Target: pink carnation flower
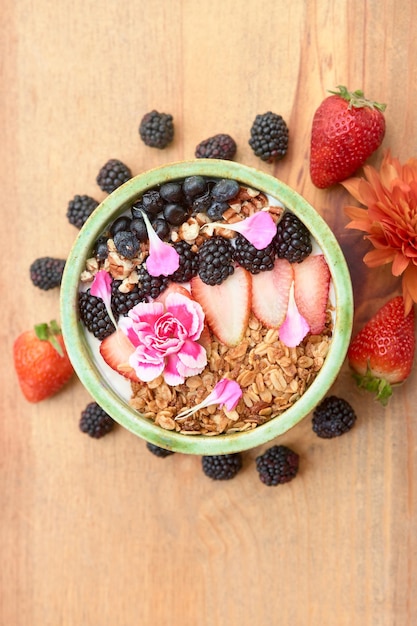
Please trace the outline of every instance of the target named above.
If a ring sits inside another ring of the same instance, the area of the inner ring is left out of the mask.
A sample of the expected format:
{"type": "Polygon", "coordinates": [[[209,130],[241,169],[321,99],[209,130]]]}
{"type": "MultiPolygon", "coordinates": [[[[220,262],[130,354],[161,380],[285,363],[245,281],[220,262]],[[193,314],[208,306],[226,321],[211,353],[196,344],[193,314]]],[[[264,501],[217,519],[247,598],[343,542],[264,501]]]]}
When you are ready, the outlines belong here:
{"type": "Polygon", "coordinates": [[[135,348],[129,360],[139,379],[145,382],[150,382],[162,374],[166,383],[173,386],[183,383],[186,377],[201,373],[207,363],[207,357],[205,349],[197,342],[204,327],[204,314],[200,305],[195,301],[179,293],[172,293],[167,296],[164,304],[157,301],[150,303],[140,303],[131,309],[127,317],[122,318],[119,322],[119,326],[127,336],[135,348]]]}

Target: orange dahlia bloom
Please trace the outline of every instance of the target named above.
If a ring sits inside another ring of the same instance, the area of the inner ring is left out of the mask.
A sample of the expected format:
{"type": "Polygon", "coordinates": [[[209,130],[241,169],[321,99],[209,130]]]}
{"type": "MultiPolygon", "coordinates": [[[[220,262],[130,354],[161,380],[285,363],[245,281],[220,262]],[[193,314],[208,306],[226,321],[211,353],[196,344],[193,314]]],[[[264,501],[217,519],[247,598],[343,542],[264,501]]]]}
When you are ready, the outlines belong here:
{"type": "Polygon", "coordinates": [[[363,231],[367,233],[364,237],[370,241],[375,248],[364,256],[364,262],[369,268],[392,263],[392,275],[402,277],[402,287],[406,316],[411,309],[413,302],[417,302],[417,158],[411,158],[402,166],[398,159],[391,157],[389,149],[385,154],[379,172],[372,166],[364,166],[365,178],[351,178],[341,183],[356,200],[367,207],[347,206],[344,211],[352,220],[346,227],[363,231]]]}

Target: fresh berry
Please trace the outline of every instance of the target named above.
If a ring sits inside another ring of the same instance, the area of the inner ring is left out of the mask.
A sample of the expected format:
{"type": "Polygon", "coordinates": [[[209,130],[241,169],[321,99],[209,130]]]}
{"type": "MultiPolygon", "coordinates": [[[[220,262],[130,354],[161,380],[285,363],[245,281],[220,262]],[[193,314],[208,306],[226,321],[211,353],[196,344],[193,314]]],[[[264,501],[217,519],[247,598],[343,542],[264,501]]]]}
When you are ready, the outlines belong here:
{"type": "Polygon", "coordinates": [[[203,456],[202,459],[202,468],[205,475],[214,480],[228,480],[233,479],[242,468],[242,457],[241,453],[230,453],[230,454],[203,456]]]}
{"type": "Polygon", "coordinates": [[[75,195],[73,199],[69,202],[66,215],[69,222],[77,228],[81,229],[87,219],[99,204],[95,199],[87,195],[75,195]]]}
{"type": "Polygon", "coordinates": [[[285,156],[288,146],[288,137],[289,133],[288,128],[282,116],[270,111],[264,114],[257,114],[250,130],[251,137],[249,143],[255,155],[264,161],[271,162],[279,160],[285,156]]]}
{"type": "Polygon", "coordinates": [[[104,301],[101,298],[91,295],[90,290],[79,293],[79,310],[80,318],[87,330],[93,334],[97,339],[102,340],[114,332],[115,330],[114,326],[107,312],[104,301]]]}
{"type": "Polygon", "coordinates": [[[146,242],[148,239],[148,235],[146,225],[143,217],[138,217],[131,220],[130,229],[135,236],[139,242],[146,242]]]}
{"type": "Polygon", "coordinates": [[[274,445],[261,455],[256,458],[256,468],[259,474],[260,479],[266,486],[274,486],[289,482],[297,475],[299,467],[299,455],[289,448],[283,445],[274,445]]]}
{"type": "Polygon", "coordinates": [[[173,139],[174,135],[174,130],[173,117],[171,114],[161,113],[153,109],[151,112],[145,114],[140,122],[139,133],[142,140],[147,146],[163,149],[169,145],[173,139]]]}
{"type": "Polygon", "coordinates": [[[121,329],[118,330],[101,341],[99,349],[102,357],[109,366],[118,373],[128,379],[135,382],[140,382],[129,362],[129,358],[134,351],[134,347],[130,341],[121,329]]]}
{"type": "Polygon", "coordinates": [[[349,431],[354,425],[356,421],[356,415],[351,405],[344,399],[334,396],[329,396],[322,401],[316,408],[313,413],[312,424],[313,431],[321,438],[331,438],[339,436],[349,431]]]}
{"type": "Polygon", "coordinates": [[[170,224],[175,226],[179,226],[187,220],[189,215],[187,210],[179,203],[169,203],[164,206],[163,215],[166,221],[170,224]]]}
{"type": "Polygon", "coordinates": [[[224,212],[229,208],[229,204],[223,201],[213,200],[206,210],[207,215],[211,221],[220,221],[223,217],[224,212]]]}
{"type": "Polygon", "coordinates": [[[170,455],[174,454],[174,451],[163,448],[160,447],[152,443],[148,442],[146,444],[147,449],[155,456],[161,458],[165,458],[170,455]]]}
{"type": "Polygon", "coordinates": [[[79,423],[79,427],[82,432],[87,434],[91,437],[97,439],[101,438],[107,434],[113,429],[115,422],[96,402],[90,402],[82,412],[79,423]]]}
{"type": "Polygon", "coordinates": [[[275,253],[275,249],[273,243],[260,250],[251,244],[245,237],[238,233],[235,239],[235,244],[233,256],[234,260],[240,265],[246,269],[252,274],[256,274],[270,270],[274,267],[275,253]]]}
{"type": "Polygon", "coordinates": [[[325,257],[321,254],[307,256],[301,263],[293,263],[294,281],[294,295],[298,310],[308,323],[310,327],[310,332],[314,335],[322,333],[325,327],[331,274],[325,257]]]}
{"type": "Polygon", "coordinates": [[[128,259],[132,259],[137,256],[140,247],[140,243],[134,233],[130,231],[117,231],[113,238],[114,244],[117,251],[120,255],[128,259]]]}
{"type": "Polygon", "coordinates": [[[66,384],[73,374],[74,370],[68,357],[60,329],[55,321],[49,324],[37,324],[33,330],[23,332],[14,342],[13,351],[14,366],[16,371],[20,387],[25,397],[29,402],[37,403],[55,394],[66,384]]]}
{"type": "Polygon", "coordinates": [[[217,201],[224,202],[230,200],[236,196],[240,190],[240,186],[238,182],[232,179],[219,179],[214,185],[211,190],[211,195],[213,199],[217,201]]]}
{"type": "Polygon", "coordinates": [[[344,86],[338,86],[338,91],[331,91],[332,95],[324,99],[317,109],[313,118],[311,134],[310,165],[310,173],[313,184],[319,188],[324,189],[344,180],[354,174],[374,152],[381,144],[385,134],[385,120],[383,112],[387,106],[365,99],[362,91],[349,92],[344,86]]]}
{"type": "Polygon", "coordinates": [[[291,285],[293,281],[293,271],[292,266],[286,259],[276,259],[272,270],[260,273],[252,276],[252,310],[255,316],[266,326],[270,328],[279,328],[285,320],[287,312],[291,285]]]}
{"type": "Polygon", "coordinates": [[[238,266],[232,275],[219,285],[206,285],[198,275],[191,280],[191,293],[193,297],[203,308],[208,326],[221,342],[230,347],[236,346],[243,339],[249,320],[251,305],[251,275],[245,270],[238,266]]]}
{"type": "Polygon", "coordinates": [[[133,217],[142,217],[141,210],[145,211],[150,217],[155,216],[163,210],[164,204],[164,200],[161,196],[158,190],[150,190],[144,193],[140,201],[134,203],[131,209],[133,217]]]}
{"type": "Polygon", "coordinates": [[[202,281],[208,285],[219,285],[229,277],[234,272],[233,257],[234,251],[233,246],[230,241],[220,236],[213,236],[203,242],[200,247],[198,253],[198,273],[202,281]]]}
{"type": "Polygon", "coordinates": [[[232,160],[236,154],[237,148],[236,141],[228,134],[220,133],[202,141],[198,144],[195,150],[195,158],[211,158],[228,160],[232,160]]]}
{"type": "Polygon", "coordinates": [[[144,301],[144,297],[140,291],[137,284],[133,285],[131,290],[127,292],[120,291],[120,287],[122,284],[122,280],[113,280],[111,287],[112,292],[111,295],[111,307],[116,319],[120,316],[126,316],[133,307],[140,302],[144,301]]]}
{"type": "Polygon", "coordinates": [[[105,260],[108,256],[108,237],[102,234],[96,241],[94,245],[93,253],[97,258],[99,260],[105,260]]]}
{"type": "Polygon", "coordinates": [[[155,300],[164,304],[168,295],[171,293],[177,293],[189,298],[193,298],[190,292],[184,285],[173,282],[170,282],[166,289],[162,291],[160,295],[155,300]]]}
{"type": "Polygon", "coordinates": [[[277,257],[286,259],[291,263],[299,263],[312,253],[312,246],[310,232],[297,216],[286,210],[277,225],[277,232],[274,239],[274,244],[277,257]]]}
{"type": "Polygon", "coordinates": [[[166,240],[169,238],[171,232],[171,228],[167,221],[163,218],[158,217],[152,222],[152,226],[155,232],[161,240],[166,240]]]}
{"type": "Polygon", "coordinates": [[[41,257],[34,260],[30,266],[29,274],[30,272],[30,279],[35,286],[43,290],[48,290],[60,286],[63,272],[65,265],[65,260],[51,257],[41,257]]]}
{"type": "Polygon", "coordinates": [[[100,170],[97,176],[96,182],[102,190],[108,193],[111,193],[121,185],[126,182],[132,177],[131,171],[122,161],[115,159],[110,159],[100,170]]]}
{"type": "Polygon", "coordinates": [[[204,177],[197,175],[192,175],[184,179],[182,186],[182,190],[185,198],[189,201],[203,194],[207,191],[207,183],[204,177]]]}
{"type": "Polygon", "coordinates": [[[372,317],[352,340],[348,352],[348,360],[358,385],[376,394],[377,399],[385,406],[392,394],[392,385],[405,381],[409,375],[413,366],[415,347],[414,314],[414,308],[405,316],[404,302],[402,296],[397,296],[389,301],[372,317]]]}
{"type": "Polygon", "coordinates": [[[126,215],[122,215],[115,220],[111,225],[110,230],[110,234],[113,238],[117,233],[124,231],[129,231],[131,228],[132,219],[126,215]]]}
{"type": "Polygon", "coordinates": [[[184,283],[190,281],[192,277],[196,276],[198,271],[198,255],[192,248],[192,246],[185,241],[180,241],[173,244],[173,247],[179,255],[179,267],[173,274],[169,276],[170,280],[177,283],[184,283]]]}
{"type": "Polygon", "coordinates": [[[183,195],[182,186],[180,182],[169,182],[162,184],[159,190],[160,195],[166,202],[173,203],[181,203],[183,199],[183,195]]]}
{"type": "Polygon", "coordinates": [[[138,287],[141,297],[145,300],[149,298],[156,299],[167,287],[169,279],[163,275],[159,276],[151,276],[143,264],[137,271],[138,277],[138,287]]]}

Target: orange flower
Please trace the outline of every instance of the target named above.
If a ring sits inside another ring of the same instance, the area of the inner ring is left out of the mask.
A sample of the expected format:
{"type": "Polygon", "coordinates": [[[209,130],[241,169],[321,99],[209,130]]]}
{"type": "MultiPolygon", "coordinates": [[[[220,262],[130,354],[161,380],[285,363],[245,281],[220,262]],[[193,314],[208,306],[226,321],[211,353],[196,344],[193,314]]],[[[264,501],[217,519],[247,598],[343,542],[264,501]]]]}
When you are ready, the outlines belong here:
{"type": "Polygon", "coordinates": [[[367,208],[352,206],[345,207],[345,212],[352,220],[346,227],[363,231],[367,233],[364,237],[370,241],[375,249],[367,253],[363,259],[368,268],[392,263],[392,275],[402,277],[402,287],[406,316],[411,309],[413,302],[417,302],[417,158],[411,158],[402,166],[397,158],[392,158],[389,149],[385,154],[379,172],[371,166],[364,166],[365,178],[351,178],[341,183],[354,198],[367,208]]]}

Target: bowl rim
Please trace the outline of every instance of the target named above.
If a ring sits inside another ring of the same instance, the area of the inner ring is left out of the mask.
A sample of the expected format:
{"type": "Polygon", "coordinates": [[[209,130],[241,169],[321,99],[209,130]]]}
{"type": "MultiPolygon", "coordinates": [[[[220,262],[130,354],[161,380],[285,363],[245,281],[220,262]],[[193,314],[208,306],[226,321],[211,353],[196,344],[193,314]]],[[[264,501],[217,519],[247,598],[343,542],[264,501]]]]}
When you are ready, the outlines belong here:
{"type": "Polygon", "coordinates": [[[63,274],[60,293],[60,314],[62,331],[68,355],[81,382],[97,403],[121,425],[134,434],[153,444],[176,452],[204,455],[234,453],[260,446],[285,433],[308,415],[326,394],[335,380],[343,364],[351,336],[353,316],[353,297],[351,280],[347,264],[336,237],[319,213],[296,191],[272,175],[234,161],[211,159],[197,159],[189,161],[178,161],[150,169],[132,178],[106,197],[89,217],[79,232],[69,253],[63,274]],[[114,220],[130,206],[144,192],[166,181],[185,178],[192,175],[201,175],[218,178],[230,178],[268,194],[283,204],[305,222],[312,236],[321,248],[330,268],[337,306],[332,339],[328,353],[318,376],[295,404],[280,415],[249,431],[214,435],[183,435],[174,431],[165,430],[130,407],[118,395],[103,378],[98,368],[92,361],[90,348],[85,337],[82,323],[78,320],[78,303],[79,277],[94,243],[109,222],[114,220]]]}

